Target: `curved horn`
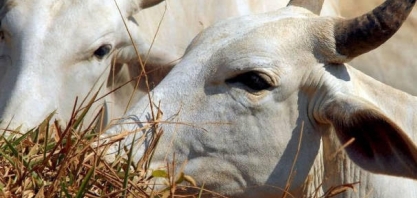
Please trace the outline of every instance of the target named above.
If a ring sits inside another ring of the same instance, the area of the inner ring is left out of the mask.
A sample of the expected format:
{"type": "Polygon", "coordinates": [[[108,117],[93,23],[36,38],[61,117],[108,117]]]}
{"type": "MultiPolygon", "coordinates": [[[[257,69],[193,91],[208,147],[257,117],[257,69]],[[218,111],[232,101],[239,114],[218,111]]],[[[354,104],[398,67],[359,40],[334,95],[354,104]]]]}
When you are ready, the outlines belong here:
{"type": "Polygon", "coordinates": [[[411,11],[416,1],[417,0],[388,0],[370,12],[359,17],[347,20],[341,20],[335,24],[335,30],[336,49],[338,53],[345,56],[349,59],[370,51],[378,47],[390,38],[401,26],[411,11]]]}
{"type": "Polygon", "coordinates": [[[320,14],[324,0],[290,0],[287,6],[295,6],[302,7],[309,10],[315,14],[318,15],[320,14]]]}

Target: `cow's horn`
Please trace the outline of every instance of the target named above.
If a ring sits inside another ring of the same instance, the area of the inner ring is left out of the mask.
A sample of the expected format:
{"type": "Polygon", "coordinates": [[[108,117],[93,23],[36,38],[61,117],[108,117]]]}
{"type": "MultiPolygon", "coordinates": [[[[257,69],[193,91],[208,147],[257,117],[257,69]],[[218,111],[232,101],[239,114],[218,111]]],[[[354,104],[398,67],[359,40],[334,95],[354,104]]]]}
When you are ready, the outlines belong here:
{"type": "Polygon", "coordinates": [[[347,59],[350,59],[374,49],[381,45],[391,37],[401,26],[411,11],[416,1],[417,0],[388,0],[370,12],[359,17],[351,19],[338,21],[335,25],[335,30],[336,49],[339,54],[346,56],[347,59]]]}
{"type": "Polygon", "coordinates": [[[324,0],[290,0],[287,6],[296,6],[305,8],[318,15],[320,14],[324,0]]]}

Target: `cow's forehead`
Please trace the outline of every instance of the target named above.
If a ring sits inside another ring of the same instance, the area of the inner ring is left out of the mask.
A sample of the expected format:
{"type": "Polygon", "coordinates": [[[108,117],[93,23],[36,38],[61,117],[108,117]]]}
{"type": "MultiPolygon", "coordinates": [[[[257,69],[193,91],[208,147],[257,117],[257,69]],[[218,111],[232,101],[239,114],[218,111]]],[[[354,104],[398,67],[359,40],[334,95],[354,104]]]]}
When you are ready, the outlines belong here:
{"type": "MultiPolygon", "coordinates": [[[[266,34],[260,33],[264,27],[285,25],[285,21],[289,19],[304,19],[317,16],[305,9],[291,6],[289,7],[283,8],[273,12],[257,15],[235,18],[221,22],[204,31],[195,38],[187,51],[197,48],[203,47],[209,52],[214,52],[231,44],[232,43],[240,42],[245,39],[249,38],[253,38],[252,35],[259,37],[266,34]]],[[[295,27],[296,27],[296,23],[290,23],[295,27]]]]}
{"type": "MultiPolygon", "coordinates": [[[[287,57],[287,52],[297,53],[293,50],[304,50],[299,48],[307,38],[309,33],[306,30],[309,17],[317,17],[310,12],[304,9],[293,7],[288,7],[275,12],[258,15],[243,17],[230,20],[216,25],[197,36],[188,50],[189,58],[196,58],[200,60],[206,60],[206,63],[215,67],[220,66],[245,59],[248,64],[239,67],[255,67],[259,61],[263,62],[267,60],[271,62],[281,61],[281,59],[287,57]],[[255,63],[251,63],[251,59],[256,60],[255,63]]],[[[240,68],[228,68],[234,70],[240,68]]]]}
{"type": "Polygon", "coordinates": [[[286,72],[288,69],[285,65],[294,65],[298,58],[292,58],[295,54],[307,58],[311,58],[312,54],[308,49],[299,47],[306,41],[308,34],[304,31],[302,26],[308,27],[309,17],[318,17],[305,9],[293,7],[288,7],[274,12],[237,18],[222,22],[204,31],[194,39],[182,61],[173,70],[185,73],[199,76],[199,81],[220,81],[242,72],[254,70],[276,73],[286,72]]]}
{"type": "Polygon", "coordinates": [[[24,42],[24,45],[29,45],[38,46],[37,49],[44,45],[51,49],[58,46],[54,43],[59,42],[59,46],[61,50],[75,50],[88,48],[97,42],[100,44],[102,38],[107,35],[114,34],[120,27],[115,26],[121,19],[115,3],[111,0],[93,1],[86,1],[76,0],[72,1],[52,0],[39,0],[35,1],[19,2],[13,3],[2,22],[2,28],[20,42],[24,42]],[[72,42],[61,42],[66,39],[72,42]]]}
{"type": "MultiPolygon", "coordinates": [[[[114,1],[110,0],[92,1],[88,1],[74,0],[70,1],[54,0],[48,0],[26,1],[15,1],[14,0],[6,2],[6,8],[10,11],[17,10],[27,21],[31,21],[44,17],[49,18],[49,22],[63,17],[68,19],[85,17],[97,15],[104,16],[104,17],[110,13],[108,12],[117,13],[117,7],[114,1]]],[[[89,21],[89,18],[85,18],[85,21],[89,21]]]]}
{"type": "Polygon", "coordinates": [[[9,20],[19,20],[22,26],[26,26],[36,23],[40,26],[38,27],[54,25],[59,26],[60,23],[71,22],[76,27],[88,23],[90,24],[99,23],[107,20],[96,20],[94,19],[111,18],[118,18],[114,16],[118,13],[116,5],[112,0],[92,1],[84,1],[76,0],[72,1],[52,0],[38,0],[36,1],[12,1],[6,4],[6,16],[9,20]],[[7,17],[8,15],[13,15],[9,17],[7,17]]]}

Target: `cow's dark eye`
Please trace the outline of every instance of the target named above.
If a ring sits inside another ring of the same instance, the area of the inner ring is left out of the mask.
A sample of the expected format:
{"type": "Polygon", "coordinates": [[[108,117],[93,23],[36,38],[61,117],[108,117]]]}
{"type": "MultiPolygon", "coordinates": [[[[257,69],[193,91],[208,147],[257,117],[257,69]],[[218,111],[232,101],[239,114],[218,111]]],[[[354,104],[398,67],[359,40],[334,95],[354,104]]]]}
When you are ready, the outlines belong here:
{"type": "Polygon", "coordinates": [[[244,85],[252,90],[257,91],[266,90],[264,89],[268,89],[273,86],[269,83],[262,77],[256,72],[250,71],[252,72],[247,72],[236,76],[232,78],[226,80],[226,83],[239,83],[244,85]]]}
{"type": "Polygon", "coordinates": [[[95,56],[100,59],[101,59],[108,54],[109,54],[110,50],[111,52],[112,46],[108,44],[106,44],[101,46],[95,51],[94,52],[94,56],[95,56]]]}

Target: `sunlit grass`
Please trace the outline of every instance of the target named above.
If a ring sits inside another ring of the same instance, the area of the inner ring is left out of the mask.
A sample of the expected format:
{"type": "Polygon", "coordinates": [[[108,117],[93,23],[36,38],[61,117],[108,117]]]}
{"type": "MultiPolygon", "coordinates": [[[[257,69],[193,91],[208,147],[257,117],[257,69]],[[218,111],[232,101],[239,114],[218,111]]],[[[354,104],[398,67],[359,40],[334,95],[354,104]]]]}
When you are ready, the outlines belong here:
{"type": "MultiPolygon", "coordinates": [[[[124,138],[117,137],[100,146],[95,146],[102,131],[99,131],[98,122],[102,110],[91,123],[84,123],[85,116],[96,97],[93,97],[87,107],[74,110],[72,117],[66,126],[59,125],[57,121],[52,120],[54,112],[37,127],[21,135],[16,133],[0,136],[0,197],[171,197],[178,191],[184,191],[184,183],[195,184],[193,179],[181,172],[174,175],[175,163],[168,163],[166,169],[152,170],[148,168],[154,150],[162,133],[161,129],[157,128],[157,124],[152,124],[153,130],[157,131],[154,135],[150,148],[139,162],[133,162],[130,148],[123,148],[128,154],[124,156],[116,156],[115,160],[110,162],[103,160],[103,152],[106,146],[124,138]],[[166,181],[158,186],[152,179],[159,178],[166,181]]],[[[197,192],[189,196],[198,196],[197,192]]]]}

